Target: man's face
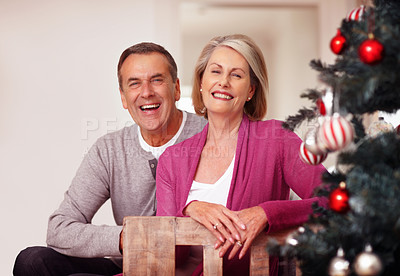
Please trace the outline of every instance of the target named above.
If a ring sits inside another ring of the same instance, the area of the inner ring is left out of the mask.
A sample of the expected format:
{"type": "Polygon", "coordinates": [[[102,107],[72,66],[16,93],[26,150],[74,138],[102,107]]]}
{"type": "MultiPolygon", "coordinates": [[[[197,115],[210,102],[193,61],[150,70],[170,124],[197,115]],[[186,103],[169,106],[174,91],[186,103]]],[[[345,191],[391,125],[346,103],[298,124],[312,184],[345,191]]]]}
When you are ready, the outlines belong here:
{"type": "Polygon", "coordinates": [[[180,97],[180,92],[179,79],[174,83],[168,68],[168,61],[161,53],[150,53],[148,54],[133,54],[127,57],[120,70],[121,80],[121,86],[120,91],[123,107],[128,110],[134,121],[139,125],[144,136],[147,134],[154,135],[162,134],[165,130],[176,110],[175,103],[180,97]]]}

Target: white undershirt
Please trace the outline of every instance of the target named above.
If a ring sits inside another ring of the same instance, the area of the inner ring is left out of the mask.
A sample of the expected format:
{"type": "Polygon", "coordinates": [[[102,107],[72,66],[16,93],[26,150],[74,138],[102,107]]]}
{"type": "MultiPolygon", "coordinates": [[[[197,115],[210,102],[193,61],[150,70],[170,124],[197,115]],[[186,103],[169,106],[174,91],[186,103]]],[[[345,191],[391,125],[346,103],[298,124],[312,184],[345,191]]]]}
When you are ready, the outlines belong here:
{"type": "Polygon", "coordinates": [[[178,131],[171,140],[170,140],[165,144],[159,147],[154,147],[148,144],[143,138],[141,134],[139,126],[137,126],[138,128],[138,134],[139,142],[141,146],[145,151],[150,152],[152,153],[154,157],[158,160],[160,156],[165,150],[168,146],[174,145],[181,133],[185,124],[187,117],[187,113],[184,111],[182,111],[183,115],[182,121],[180,127],[178,131]]]}
{"type": "MultiPolygon", "coordinates": [[[[187,200],[186,204],[194,200],[197,200],[211,203],[220,204],[226,207],[229,191],[231,184],[232,179],[235,160],[235,155],[229,166],[223,175],[213,184],[207,184],[198,182],[193,180],[192,184],[187,200]]],[[[176,270],[175,276],[183,276],[190,275],[201,261],[203,257],[203,250],[202,246],[191,246],[190,251],[190,255],[186,262],[183,266],[177,267],[176,270]]]]}
{"type": "Polygon", "coordinates": [[[214,184],[210,184],[202,183],[195,181],[193,181],[187,200],[186,204],[194,200],[202,201],[211,203],[220,204],[226,207],[230,187],[232,179],[235,157],[235,155],[229,166],[225,172],[214,184]]]}

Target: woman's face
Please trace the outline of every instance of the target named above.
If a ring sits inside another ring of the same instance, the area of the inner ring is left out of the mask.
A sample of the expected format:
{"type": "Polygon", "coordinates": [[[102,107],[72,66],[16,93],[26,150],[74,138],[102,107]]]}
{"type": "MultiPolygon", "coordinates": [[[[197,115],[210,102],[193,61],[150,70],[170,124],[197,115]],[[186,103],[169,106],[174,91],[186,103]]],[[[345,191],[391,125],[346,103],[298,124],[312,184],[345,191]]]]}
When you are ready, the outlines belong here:
{"type": "Polygon", "coordinates": [[[204,104],[207,109],[208,117],[211,118],[216,115],[228,116],[231,118],[241,117],[243,113],[243,109],[246,101],[254,95],[254,85],[251,86],[249,65],[243,56],[231,48],[222,46],[215,49],[208,62],[201,81],[202,95],[204,104]]]}

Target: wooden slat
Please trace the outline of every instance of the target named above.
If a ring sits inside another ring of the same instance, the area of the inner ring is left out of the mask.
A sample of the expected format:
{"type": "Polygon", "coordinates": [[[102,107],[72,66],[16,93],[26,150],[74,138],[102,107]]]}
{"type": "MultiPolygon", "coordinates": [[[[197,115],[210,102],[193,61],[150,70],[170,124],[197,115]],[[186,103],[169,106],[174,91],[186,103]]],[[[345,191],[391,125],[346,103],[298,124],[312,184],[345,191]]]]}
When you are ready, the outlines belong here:
{"type": "Polygon", "coordinates": [[[203,262],[204,266],[203,272],[204,276],[222,276],[223,274],[223,258],[219,258],[219,250],[215,250],[214,246],[212,245],[208,245],[203,247],[203,262]]]}
{"type": "MultiPolygon", "coordinates": [[[[214,244],[216,239],[206,228],[190,218],[162,217],[126,217],[124,220],[124,230],[123,234],[124,244],[123,265],[124,275],[128,276],[133,275],[167,275],[174,276],[175,272],[175,245],[203,245],[204,269],[204,276],[222,275],[222,258],[218,258],[219,250],[214,250],[214,244]]],[[[287,237],[294,229],[287,230],[267,235],[264,233],[260,234],[253,242],[251,249],[250,266],[250,275],[254,276],[263,275],[269,275],[269,257],[266,248],[268,239],[273,238],[282,244],[286,241],[287,237]]],[[[301,276],[301,271],[296,267],[296,275],[301,276]]]]}
{"type": "Polygon", "coordinates": [[[268,239],[268,235],[260,234],[254,241],[251,248],[250,267],[250,275],[253,276],[260,276],[269,275],[269,257],[268,253],[266,249],[266,244],[268,239]]]}
{"type": "Polygon", "coordinates": [[[190,218],[176,217],[176,245],[213,245],[216,241],[215,236],[206,228],[202,225],[190,218]]]}
{"type": "Polygon", "coordinates": [[[175,217],[159,217],[157,221],[144,217],[132,217],[124,220],[124,225],[123,240],[124,244],[123,265],[124,275],[175,275],[175,217]]]}

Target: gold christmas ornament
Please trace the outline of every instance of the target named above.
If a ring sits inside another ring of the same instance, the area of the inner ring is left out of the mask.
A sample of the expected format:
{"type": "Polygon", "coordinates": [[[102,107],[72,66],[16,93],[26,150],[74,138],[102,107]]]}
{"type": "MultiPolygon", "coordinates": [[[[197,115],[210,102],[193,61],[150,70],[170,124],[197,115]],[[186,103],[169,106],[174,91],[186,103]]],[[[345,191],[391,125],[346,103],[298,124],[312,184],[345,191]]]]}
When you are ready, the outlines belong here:
{"type": "Polygon", "coordinates": [[[372,248],[369,244],[365,247],[365,251],[359,254],[356,258],[354,262],[354,269],[358,276],[373,276],[378,275],[381,273],[382,269],[382,263],[378,256],[372,252],[372,248]]]}
{"type": "Polygon", "coordinates": [[[344,257],[344,252],[342,248],[339,248],[337,252],[337,256],[336,256],[331,260],[329,268],[329,276],[345,276],[349,275],[350,270],[349,267],[349,263],[344,257]]]}

